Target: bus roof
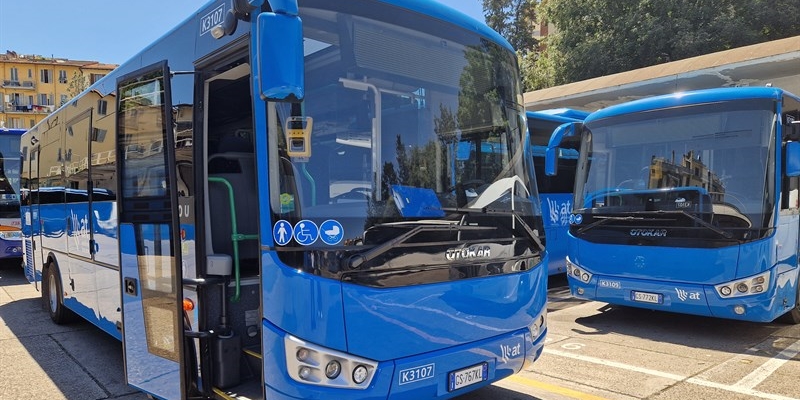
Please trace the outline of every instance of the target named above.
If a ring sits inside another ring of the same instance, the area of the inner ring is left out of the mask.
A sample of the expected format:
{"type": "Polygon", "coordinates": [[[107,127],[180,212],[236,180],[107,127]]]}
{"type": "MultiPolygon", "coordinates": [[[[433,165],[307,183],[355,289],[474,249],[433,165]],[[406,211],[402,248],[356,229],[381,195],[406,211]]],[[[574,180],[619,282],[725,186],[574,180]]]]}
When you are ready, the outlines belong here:
{"type": "Polygon", "coordinates": [[[586,111],[568,108],[557,108],[553,109],[532,111],[527,111],[526,114],[527,118],[534,118],[544,120],[559,122],[583,121],[590,113],[586,111]]]}
{"type": "Polygon", "coordinates": [[[682,92],[646,98],[615,105],[597,111],[589,115],[586,119],[587,123],[605,118],[639,112],[692,104],[699,104],[735,100],[760,98],[777,100],[787,95],[800,100],[797,96],[779,88],[771,87],[728,87],[682,92]]]}
{"type": "Polygon", "coordinates": [[[9,128],[4,128],[0,129],[0,135],[20,135],[20,136],[27,131],[27,129],[9,128]]]}

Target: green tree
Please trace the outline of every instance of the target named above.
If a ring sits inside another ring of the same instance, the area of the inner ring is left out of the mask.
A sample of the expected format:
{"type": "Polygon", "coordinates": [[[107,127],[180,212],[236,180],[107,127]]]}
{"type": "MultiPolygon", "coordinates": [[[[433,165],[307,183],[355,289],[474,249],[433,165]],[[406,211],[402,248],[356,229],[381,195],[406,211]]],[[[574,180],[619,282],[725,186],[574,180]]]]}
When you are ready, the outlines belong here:
{"type": "MultiPolygon", "coordinates": [[[[487,25],[506,38],[516,51],[521,65],[529,63],[537,57],[539,42],[534,36],[537,22],[537,0],[483,0],[483,8],[487,25]]],[[[528,77],[525,69],[522,69],[523,90],[527,90],[528,77]]]]}
{"type": "Polygon", "coordinates": [[[83,74],[76,71],[73,75],[71,79],[69,80],[69,84],[67,89],[67,93],[72,99],[82,92],[89,86],[87,78],[83,74]]]}
{"type": "Polygon", "coordinates": [[[794,0],[544,0],[539,10],[543,17],[557,27],[557,32],[545,40],[545,49],[527,68],[534,67],[525,74],[532,76],[527,83],[535,88],[558,85],[733,48],[800,34],[800,2],[794,0]]]}

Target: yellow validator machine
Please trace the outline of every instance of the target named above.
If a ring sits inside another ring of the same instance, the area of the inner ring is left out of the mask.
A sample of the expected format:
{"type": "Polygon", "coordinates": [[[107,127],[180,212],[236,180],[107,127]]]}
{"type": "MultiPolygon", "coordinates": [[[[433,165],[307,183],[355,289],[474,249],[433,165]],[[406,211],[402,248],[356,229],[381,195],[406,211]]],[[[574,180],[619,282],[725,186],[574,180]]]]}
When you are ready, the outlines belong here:
{"type": "Polygon", "coordinates": [[[297,157],[304,158],[310,157],[311,153],[310,140],[310,136],[312,129],[313,121],[312,117],[292,116],[287,119],[285,132],[286,136],[288,152],[289,157],[293,158],[297,157]]]}

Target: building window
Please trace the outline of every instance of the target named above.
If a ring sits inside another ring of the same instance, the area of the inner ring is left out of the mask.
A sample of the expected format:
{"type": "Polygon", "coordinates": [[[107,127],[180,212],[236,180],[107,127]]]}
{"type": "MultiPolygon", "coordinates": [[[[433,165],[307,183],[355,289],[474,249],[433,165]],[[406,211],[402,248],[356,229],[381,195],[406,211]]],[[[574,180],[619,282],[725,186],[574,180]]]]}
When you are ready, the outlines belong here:
{"type": "Polygon", "coordinates": [[[43,83],[50,83],[52,78],[51,77],[51,71],[47,69],[44,69],[40,71],[40,81],[43,83]]]}
{"type": "Polygon", "coordinates": [[[28,69],[28,79],[32,79],[32,69],[28,69]]]}
{"type": "Polygon", "coordinates": [[[69,99],[68,95],[63,94],[61,95],[60,96],[60,105],[62,105],[62,106],[68,102],[69,100],[69,99]]]}
{"type": "Polygon", "coordinates": [[[95,83],[104,76],[106,76],[103,74],[90,74],[90,84],[94,84],[95,83]]]}
{"type": "Polygon", "coordinates": [[[10,75],[11,81],[17,81],[19,80],[18,76],[18,72],[17,68],[13,67],[10,70],[10,75]]]}
{"type": "Polygon", "coordinates": [[[29,128],[33,128],[35,124],[35,120],[34,119],[30,119],[29,122],[29,128]]]}
{"type": "Polygon", "coordinates": [[[67,82],[67,71],[65,70],[59,70],[59,83],[66,84],[67,82]]]}
{"type": "Polygon", "coordinates": [[[107,101],[103,100],[98,100],[97,109],[99,115],[106,115],[107,113],[107,101]]]}
{"type": "Polygon", "coordinates": [[[38,105],[50,105],[49,98],[50,97],[46,94],[38,94],[39,99],[38,100],[38,105]]]}

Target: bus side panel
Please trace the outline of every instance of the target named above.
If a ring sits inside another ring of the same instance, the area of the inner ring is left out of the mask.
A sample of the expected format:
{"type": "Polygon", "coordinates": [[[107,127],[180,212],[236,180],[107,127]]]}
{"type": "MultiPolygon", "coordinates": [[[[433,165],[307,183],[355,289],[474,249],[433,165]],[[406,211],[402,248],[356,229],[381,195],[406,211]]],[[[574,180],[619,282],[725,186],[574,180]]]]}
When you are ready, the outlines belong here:
{"type": "Polygon", "coordinates": [[[566,271],[566,261],[568,237],[569,219],[572,208],[572,194],[550,194],[541,194],[542,211],[546,238],[546,248],[549,255],[548,272],[548,276],[566,271]]]}

